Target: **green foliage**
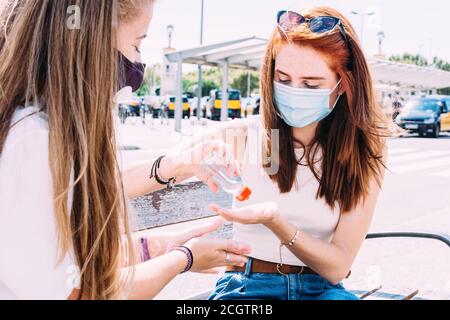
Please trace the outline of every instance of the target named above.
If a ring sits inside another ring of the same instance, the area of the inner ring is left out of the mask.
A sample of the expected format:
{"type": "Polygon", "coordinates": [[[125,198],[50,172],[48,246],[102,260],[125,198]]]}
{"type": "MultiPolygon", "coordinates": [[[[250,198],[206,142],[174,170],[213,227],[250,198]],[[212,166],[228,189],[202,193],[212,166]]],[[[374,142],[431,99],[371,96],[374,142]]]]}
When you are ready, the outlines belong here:
{"type": "Polygon", "coordinates": [[[438,58],[439,57],[435,57],[433,60],[433,64],[437,69],[446,71],[450,71],[450,63],[447,62],[443,60],[438,58]]]}
{"type": "Polygon", "coordinates": [[[159,75],[158,74],[159,65],[153,65],[146,68],[143,85],[140,87],[136,93],[139,96],[144,96],[152,94],[151,89],[157,86],[160,86],[161,80],[159,75]]]}
{"type": "Polygon", "coordinates": [[[418,54],[414,55],[407,53],[406,53],[402,55],[395,55],[390,57],[389,59],[390,61],[403,63],[415,65],[424,67],[428,66],[428,62],[426,58],[418,54]]]}
{"type": "MultiPolygon", "coordinates": [[[[245,97],[249,96],[247,90],[248,92],[248,73],[243,73],[237,77],[232,81],[231,86],[232,88],[240,90],[243,97],[245,97]]],[[[254,89],[259,87],[259,77],[258,75],[254,73],[250,73],[251,80],[250,81],[250,95],[254,89]]]]}
{"type": "Polygon", "coordinates": [[[193,92],[191,93],[195,92],[193,90],[193,85],[195,84],[192,80],[184,78],[183,81],[183,92],[193,92]]]}
{"type": "MultiPolygon", "coordinates": [[[[217,83],[210,79],[204,79],[202,83],[202,96],[207,96],[209,95],[211,90],[219,89],[219,85],[217,83]]],[[[198,87],[197,80],[194,81],[189,79],[184,79],[183,82],[183,92],[187,92],[191,93],[196,96],[197,95],[198,87]]]]}
{"type": "Polygon", "coordinates": [[[218,89],[219,87],[219,85],[215,82],[212,80],[208,79],[203,81],[202,90],[202,96],[208,96],[212,90],[218,89]]]}
{"type": "MultiPolygon", "coordinates": [[[[211,90],[222,88],[223,78],[222,69],[211,67],[204,67],[202,75],[203,83],[202,96],[208,96],[211,90]]],[[[241,90],[243,96],[246,96],[247,90],[247,79],[248,71],[237,69],[230,69],[229,74],[229,78],[230,88],[241,90]]],[[[197,92],[198,70],[191,72],[184,75],[183,88],[185,92],[191,92],[196,95],[197,92]]],[[[256,72],[251,72],[251,89],[254,91],[259,89],[259,74],[256,72]]]]}
{"type": "MultiPolygon", "coordinates": [[[[438,58],[439,57],[435,57],[433,60],[433,64],[437,69],[446,71],[450,71],[450,63],[448,63],[448,62],[438,58]]],[[[438,94],[443,95],[450,95],[450,88],[444,88],[438,90],[438,94]]]]}

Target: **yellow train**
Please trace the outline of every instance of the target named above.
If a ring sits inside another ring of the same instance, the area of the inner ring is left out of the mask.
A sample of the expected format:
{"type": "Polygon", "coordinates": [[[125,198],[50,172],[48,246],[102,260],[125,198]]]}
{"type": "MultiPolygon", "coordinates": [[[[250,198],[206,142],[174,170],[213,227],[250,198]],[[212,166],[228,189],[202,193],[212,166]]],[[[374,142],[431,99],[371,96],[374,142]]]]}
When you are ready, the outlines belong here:
{"type": "MultiPolygon", "coordinates": [[[[190,115],[190,111],[191,113],[189,102],[187,96],[183,96],[182,100],[183,118],[191,116],[190,115]]],[[[170,96],[169,99],[169,105],[168,110],[169,118],[174,118],[176,106],[176,97],[174,96],[170,96]]]]}
{"type": "MultiPolygon", "coordinates": [[[[241,92],[239,90],[231,89],[228,92],[228,118],[242,118],[241,92]]],[[[212,90],[210,94],[210,111],[212,120],[221,120],[222,96],[222,90],[212,90]]]]}

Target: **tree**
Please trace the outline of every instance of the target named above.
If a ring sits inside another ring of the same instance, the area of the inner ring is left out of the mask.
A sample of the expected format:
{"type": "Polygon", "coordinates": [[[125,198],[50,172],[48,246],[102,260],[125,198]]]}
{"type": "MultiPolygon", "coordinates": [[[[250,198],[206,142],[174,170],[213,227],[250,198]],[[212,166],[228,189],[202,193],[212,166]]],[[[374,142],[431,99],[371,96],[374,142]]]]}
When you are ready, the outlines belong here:
{"type": "MultiPolygon", "coordinates": [[[[202,81],[202,96],[209,96],[211,91],[213,90],[220,89],[220,87],[217,83],[212,80],[208,79],[202,81]]],[[[192,88],[195,95],[197,95],[198,87],[196,82],[192,88]]]]}
{"type": "MultiPolygon", "coordinates": [[[[437,69],[446,71],[450,71],[450,63],[447,62],[437,57],[436,56],[433,60],[433,64],[437,69]]],[[[444,88],[438,90],[438,94],[445,95],[450,95],[450,88],[444,88]]]]}
{"type": "Polygon", "coordinates": [[[141,86],[136,92],[137,96],[141,96],[139,97],[145,96],[150,94],[150,86],[148,81],[149,80],[144,77],[144,82],[141,86]]]}
{"type": "Polygon", "coordinates": [[[259,76],[254,73],[254,72],[250,73],[251,78],[250,83],[250,94],[248,94],[248,73],[246,72],[247,73],[243,73],[237,77],[232,81],[231,86],[232,87],[241,91],[242,96],[245,97],[249,96],[252,92],[255,89],[259,87],[259,76]]]}
{"type": "Polygon", "coordinates": [[[158,64],[156,64],[146,68],[144,77],[144,81],[143,85],[139,88],[137,92],[136,92],[138,96],[143,96],[150,95],[152,89],[158,86],[160,86],[161,80],[159,74],[158,76],[158,71],[160,67],[158,64]]]}
{"type": "MultiPolygon", "coordinates": [[[[202,74],[203,82],[203,87],[202,92],[203,96],[208,96],[211,90],[222,88],[223,78],[222,71],[220,68],[212,67],[205,67],[202,74]]],[[[246,96],[247,92],[247,79],[248,71],[240,69],[230,69],[229,74],[229,78],[230,88],[236,89],[240,90],[243,96],[246,96]]],[[[185,91],[194,93],[196,95],[197,91],[198,73],[197,71],[193,71],[184,75],[183,87],[185,91]]],[[[251,90],[259,89],[259,76],[257,72],[251,72],[251,90]]]]}
{"type": "Polygon", "coordinates": [[[183,78],[183,92],[189,92],[193,93],[194,91],[193,86],[197,84],[193,81],[185,78],[184,80],[183,78]]]}
{"type": "Polygon", "coordinates": [[[433,60],[433,64],[437,69],[446,71],[450,71],[450,63],[447,62],[437,57],[436,56],[433,60]]]}
{"type": "Polygon", "coordinates": [[[406,53],[402,55],[395,55],[390,57],[389,60],[395,62],[410,64],[425,67],[429,65],[427,59],[424,57],[418,54],[414,55],[407,53],[406,53]]]}

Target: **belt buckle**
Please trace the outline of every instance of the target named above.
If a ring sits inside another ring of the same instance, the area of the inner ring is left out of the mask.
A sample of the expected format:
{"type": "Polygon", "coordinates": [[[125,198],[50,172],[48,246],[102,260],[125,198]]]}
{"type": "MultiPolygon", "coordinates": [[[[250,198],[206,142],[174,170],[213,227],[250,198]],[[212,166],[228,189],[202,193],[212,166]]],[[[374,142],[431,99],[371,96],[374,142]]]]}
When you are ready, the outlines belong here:
{"type": "MultiPolygon", "coordinates": [[[[282,272],[281,268],[283,267],[283,264],[279,264],[281,263],[277,264],[277,270],[279,274],[286,276],[288,276],[288,274],[287,274],[283,272],[282,272]]],[[[303,274],[305,267],[303,266],[301,266],[301,269],[299,273],[297,274],[299,275],[303,274]]]]}
{"type": "Polygon", "coordinates": [[[283,265],[281,264],[277,264],[277,270],[280,275],[288,276],[286,275],[288,274],[283,273],[281,270],[281,269],[283,265]]]}

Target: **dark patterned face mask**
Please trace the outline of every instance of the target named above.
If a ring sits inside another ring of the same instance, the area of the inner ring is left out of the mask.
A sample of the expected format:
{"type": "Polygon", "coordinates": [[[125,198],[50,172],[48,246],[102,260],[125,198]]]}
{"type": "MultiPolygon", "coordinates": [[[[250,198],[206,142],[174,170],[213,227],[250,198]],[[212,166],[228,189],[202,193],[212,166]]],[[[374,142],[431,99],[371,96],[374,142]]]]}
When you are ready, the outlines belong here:
{"type": "Polygon", "coordinates": [[[120,89],[128,86],[132,87],[132,91],[135,92],[140,88],[144,81],[144,77],[146,65],[142,63],[137,62],[133,63],[121,53],[119,51],[119,74],[120,80],[119,87],[120,89]]]}

